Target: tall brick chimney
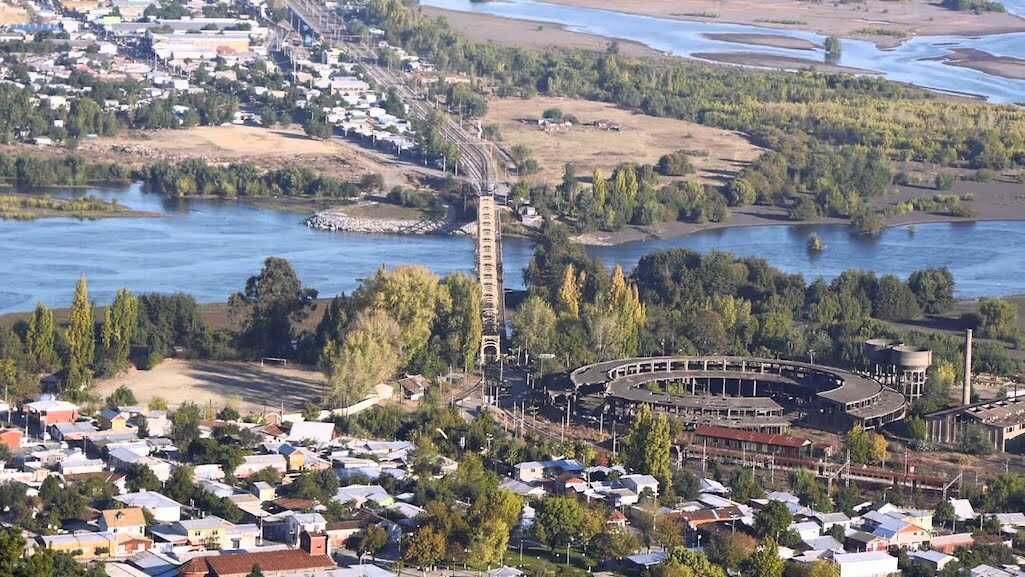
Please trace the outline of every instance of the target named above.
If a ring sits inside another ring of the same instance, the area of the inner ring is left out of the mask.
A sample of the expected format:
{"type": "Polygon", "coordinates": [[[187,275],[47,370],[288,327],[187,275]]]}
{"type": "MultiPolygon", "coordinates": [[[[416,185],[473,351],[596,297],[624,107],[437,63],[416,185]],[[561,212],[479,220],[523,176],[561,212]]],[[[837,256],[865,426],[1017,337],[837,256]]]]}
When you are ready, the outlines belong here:
{"type": "Polygon", "coordinates": [[[962,393],[962,405],[967,405],[971,404],[971,397],[972,387],[971,383],[972,375],[972,329],[967,329],[965,339],[965,360],[962,393]]]}

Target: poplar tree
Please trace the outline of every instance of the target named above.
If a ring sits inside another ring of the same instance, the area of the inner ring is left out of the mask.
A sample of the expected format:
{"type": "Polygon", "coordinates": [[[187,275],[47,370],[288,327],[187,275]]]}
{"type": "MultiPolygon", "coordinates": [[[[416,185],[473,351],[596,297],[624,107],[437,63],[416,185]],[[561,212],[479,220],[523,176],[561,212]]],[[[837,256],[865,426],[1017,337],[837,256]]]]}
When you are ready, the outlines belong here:
{"type": "Polygon", "coordinates": [[[626,467],[635,471],[642,472],[646,470],[646,446],[653,424],[651,408],[643,404],[635,413],[626,439],[623,458],[626,467]]]}
{"type": "Polygon", "coordinates": [[[667,416],[660,413],[653,421],[645,448],[645,473],[651,475],[658,481],[660,492],[664,495],[668,495],[672,489],[671,456],[671,443],[670,428],[667,416]]]}
{"type": "Polygon", "coordinates": [[[125,289],[121,289],[117,293],[113,304],[105,310],[102,334],[102,341],[105,358],[113,371],[117,371],[127,363],[138,316],[138,299],[125,289]]]}
{"type": "Polygon", "coordinates": [[[84,386],[90,382],[92,378],[91,366],[94,360],[95,340],[92,304],[89,302],[87,281],[84,274],[77,283],[74,297],[69,316],[68,326],[65,337],[68,345],[67,389],[73,393],[77,393],[84,386]]]}
{"type": "Polygon", "coordinates": [[[622,268],[617,265],[613,271],[609,296],[608,307],[616,322],[616,337],[614,341],[614,356],[632,356],[636,354],[639,346],[641,332],[646,322],[646,313],[644,305],[640,300],[638,291],[635,285],[627,283],[622,268]]]}
{"type": "Polygon", "coordinates": [[[558,296],[559,308],[559,312],[566,314],[574,318],[578,318],[580,311],[580,289],[577,282],[577,277],[573,264],[568,264],[563,271],[563,277],[558,296]]]}
{"type": "Polygon", "coordinates": [[[599,215],[603,214],[605,207],[607,191],[607,184],[604,175],[600,169],[596,169],[594,172],[592,177],[593,191],[595,201],[596,213],[599,215]]]}
{"type": "Polygon", "coordinates": [[[53,312],[41,302],[36,305],[34,313],[29,320],[26,338],[27,349],[37,368],[42,371],[48,371],[53,369],[57,361],[54,344],[55,340],[53,312]]]}

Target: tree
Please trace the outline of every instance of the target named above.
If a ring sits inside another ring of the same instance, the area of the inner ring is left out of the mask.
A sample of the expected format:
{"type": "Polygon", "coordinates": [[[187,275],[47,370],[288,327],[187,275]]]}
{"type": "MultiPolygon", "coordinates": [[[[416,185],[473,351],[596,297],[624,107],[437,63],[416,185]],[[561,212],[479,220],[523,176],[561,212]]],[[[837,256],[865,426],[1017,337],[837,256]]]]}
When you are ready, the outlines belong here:
{"type": "Polygon", "coordinates": [[[899,320],[912,319],[920,316],[921,312],[916,297],[910,288],[893,275],[885,275],[879,281],[877,294],[874,303],[874,316],[882,320],[899,320]]]}
{"type": "Polygon", "coordinates": [[[116,408],[124,406],[131,406],[136,404],[137,402],[136,398],[130,388],[124,385],[121,385],[106,398],[106,406],[110,408],[116,408]]]}
{"type": "Polygon", "coordinates": [[[887,442],[881,434],[866,430],[859,425],[855,425],[846,435],[844,449],[849,452],[851,461],[860,464],[866,464],[882,462],[886,457],[887,442]]]}
{"type": "Polygon", "coordinates": [[[911,438],[920,441],[925,441],[928,432],[927,425],[921,417],[915,416],[911,416],[906,422],[908,433],[911,438]]]}
{"type": "Polygon", "coordinates": [[[963,452],[976,455],[984,455],[992,453],[995,449],[995,445],[988,432],[983,426],[977,424],[965,425],[959,443],[959,449],[963,452]]]}
{"type": "Polygon", "coordinates": [[[293,350],[292,344],[293,338],[292,323],[302,321],[315,306],[316,290],[303,287],[290,263],[283,258],[267,257],[260,273],[248,279],[243,292],[233,294],[228,301],[231,309],[237,317],[245,317],[241,337],[244,346],[255,354],[264,356],[291,357],[293,350]]]}
{"type": "Polygon", "coordinates": [[[95,341],[92,305],[89,301],[87,279],[82,275],[76,286],[75,292],[69,315],[68,326],[65,337],[68,348],[68,360],[66,384],[68,391],[73,396],[81,392],[82,388],[90,382],[92,378],[91,366],[94,360],[95,348],[95,341]]]}
{"type": "Polygon", "coordinates": [[[396,322],[383,310],[362,311],[341,342],[330,340],[321,355],[322,364],[329,377],[331,388],[330,397],[337,406],[349,406],[366,398],[374,386],[392,377],[400,368],[401,356],[397,346],[401,330],[396,322]]]}
{"type": "Polygon", "coordinates": [[[792,515],[784,503],[772,499],[763,509],[756,514],[755,521],[755,531],[759,537],[764,538],[776,539],[789,528],[793,521],[792,515]]]}
{"type": "Polygon", "coordinates": [[[57,365],[57,357],[55,349],[55,325],[52,311],[41,302],[36,305],[33,315],[29,320],[26,336],[26,347],[37,368],[43,371],[51,370],[57,365]]]}
{"type": "Polygon", "coordinates": [[[832,62],[838,62],[841,56],[842,48],[840,39],[835,36],[830,36],[825,39],[824,46],[827,61],[832,62]]]}
{"type": "Polygon", "coordinates": [[[650,532],[650,540],[656,544],[664,550],[669,551],[675,548],[683,545],[683,541],[681,527],[679,523],[673,519],[665,515],[658,515],[655,519],[650,532]]]}
{"type": "Polygon", "coordinates": [[[109,365],[109,372],[113,373],[126,366],[131,349],[131,345],[138,318],[138,299],[125,289],[119,289],[116,294],[113,304],[105,309],[102,333],[102,342],[105,360],[109,365]]]}
{"type": "Polygon", "coordinates": [[[740,469],[734,478],[732,485],[733,492],[731,498],[738,502],[745,503],[753,499],[763,498],[765,495],[765,490],[759,483],[754,474],[750,469],[740,469]]]}
{"type": "Polygon", "coordinates": [[[920,307],[926,314],[946,314],[954,304],[954,277],[946,267],[920,270],[913,272],[908,279],[908,285],[918,301],[920,307]]]}
{"type": "Polygon", "coordinates": [[[715,532],[711,537],[703,550],[711,562],[724,567],[730,571],[737,571],[755,549],[757,543],[754,538],[744,533],[722,532],[715,532]]]}
{"type": "Polygon", "coordinates": [[[443,289],[438,277],[422,266],[402,266],[389,271],[382,267],[373,277],[365,281],[353,296],[354,306],[358,309],[380,310],[386,313],[397,323],[399,334],[396,342],[401,361],[407,362],[428,346],[438,311],[451,308],[449,292],[443,289]]]}
{"type": "Polygon", "coordinates": [[[670,467],[671,455],[671,442],[668,419],[663,413],[654,418],[649,407],[645,404],[635,415],[626,439],[623,453],[626,466],[632,470],[655,477],[663,494],[672,494],[672,475],[670,467]]]}
{"type": "Polygon", "coordinates": [[[549,497],[542,500],[538,508],[533,527],[536,538],[554,550],[567,545],[578,536],[583,520],[583,511],[581,505],[575,498],[567,497],[549,497]]]}
{"type": "Polygon", "coordinates": [[[161,489],[161,483],[152,470],[147,465],[131,465],[126,474],[126,483],[129,490],[133,492],[144,491],[157,491],[161,489]]]}
{"type": "Polygon", "coordinates": [[[948,500],[942,500],[937,506],[934,512],[934,519],[942,524],[953,523],[956,519],[956,514],[952,503],[948,500]]]}
{"type": "Polygon", "coordinates": [[[641,544],[633,533],[614,526],[607,531],[595,535],[588,544],[588,549],[596,558],[617,560],[630,555],[640,549],[641,544]]]}
{"type": "Polygon", "coordinates": [[[678,151],[664,155],[660,158],[657,165],[657,169],[659,173],[665,176],[684,176],[694,172],[694,168],[689,159],[688,153],[682,149],[678,151]]]}
{"type": "Polygon", "coordinates": [[[464,372],[469,372],[475,365],[482,333],[481,300],[481,287],[475,280],[464,274],[457,273],[448,275],[442,281],[443,289],[448,292],[448,301],[452,303],[450,309],[443,312],[439,321],[440,327],[439,333],[445,344],[447,359],[462,368],[464,372]]]}
{"type": "Polygon", "coordinates": [[[574,266],[571,262],[564,268],[562,282],[558,295],[558,310],[560,314],[567,315],[572,318],[578,318],[580,314],[580,288],[574,266]]]}
{"type": "Polygon", "coordinates": [[[608,309],[615,322],[616,329],[613,333],[612,344],[612,356],[619,357],[626,357],[636,355],[639,347],[640,335],[646,324],[646,316],[645,305],[641,303],[637,287],[633,284],[627,284],[622,268],[617,265],[613,270],[608,302],[608,309]]]}
{"type": "Polygon", "coordinates": [[[979,328],[983,335],[989,338],[1004,339],[1012,337],[1017,331],[1018,310],[1014,303],[1003,299],[983,299],[980,304],[978,313],[980,318],[979,328]]]}
{"type": "Polygon", "coordinates": [[[767,539],[755,552],[751,554],[746,563],[747,569],[746,574],[755,577],[782,577],[784,568],[784,562],[779,556],[777,543],[772,539],[767,539]]]}
{"type": "Polygon", "coordinates": [[[534,355],[548,353],[554,337],[557,318],[555,313],[546,301],[537,295],[532,295],[527,297],[513,314],[511,321],[516,342],[527,352],[534,355]]]}
{"type": "Polygon", "coordinates": [[[182,452],[186,452],[191,443],[200,436],[199,424],[200,418],[199,408],[195,405],[191,403],[185,403],[176,411],[171,416],[171,429],[170,438],[182,452]]]}
{"type": "Polygon", "coordinates": [[[499,519],[491,519],[479,526],[470,543],[469,558],[470,562],[476,565],[497,565],[501,563],[508,545],[509,537],[509,529],[505,522],[499,519]]]}
{"type": "Polygon", "coordinates": [[[265,577],[259,564],[254,564],[251,570],[247,575],[247,577],[265,577]]]}
{"type": "Polygon", "coordinates": [[[358,541],[356,551],[362,561],[363,556],[368,554],[373,557],[388,544],[388,533],[381,525],[369,525],[362,533],[358,541]]]}
{"type": "Polygon", "coordinates": [[[420,528],[407,541],[403,556],[404,560],[421,568],[426,575],[427,570],[434,567],[444,558],[446,551],[446,543],[444,535],[428,525],[420,528]]]}

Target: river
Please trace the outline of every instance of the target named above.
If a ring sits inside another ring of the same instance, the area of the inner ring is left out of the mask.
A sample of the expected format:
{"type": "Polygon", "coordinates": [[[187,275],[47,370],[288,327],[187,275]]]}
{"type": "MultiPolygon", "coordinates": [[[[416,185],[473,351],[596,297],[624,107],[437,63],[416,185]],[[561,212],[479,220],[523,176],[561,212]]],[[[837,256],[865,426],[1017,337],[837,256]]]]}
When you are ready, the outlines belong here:
{"type": "MultiPolygon", "coordinates": [[[[162,213],[160,217],[94,220],[48,219],[33,221],[0,221],[0,313],[30,310],[38,299],[56,308],[69,305],[74,284],[80,275],[87,274],[92,298],[99,304],[109,303],[119,287],[134,291],[189,292],[202,302],[221,302],[244,286],[245,278],[258,272],[264,258],[277,255],[290,260],[304,283],[328,297],[354,288],[381,265],[423,264],[440,274],[455,271],[473,272],[474,245],[468,237],[369,235],[313,231],[301,225],[302,215],[258,208],[238,203],[170,200],[144,193],[139,185],[121,189],[94,189],[90,195],[116,200],[132,208],[162,213]]],[[[722,250],[745,256],[759,256],[784,271],[803,274],[807,278],[833,278],[845,269],[858,268],[902,275],[914,269],[947,265],[956,277],[958,297],[975,297],[1025,293],[1025,222],[983,222],[971,224],[933,224],[885,230],[878,239],[858,239],[842,226],[783,226],[726,228],[672,239],[643,241],[611,247],[592,247],[587,250],[607,263],[632,268],[642,256],[656,250],[684,247],[702,252],[722,250]],[[825,253],[810,256],[804,246],[813,230],[827,242],[825,253]]],[[[503,242],[506,288],[523,287],[522,272],[533,252],[530,241],[509,238],[503,242]]]]}
{"type": "MultiPolygon", "coordinates": [[[[451,10],[482,13],[510,18],[556,23],[578,32],[641,43],[654,49],[686,57],[698,53],[758,53],[822,61],[825,57],[824,50],[799,50],[716,40],[706,35],[723,33],[746,34],[774,34],[807,40],[821,45],[826,37],[812,32],[766,27],[660,18],[603,10],[551,4],[529,0],[474,2],[470,0],[421,0],[421,4],[451,10]]],[[[872,42],[848,39],[842,40],[842,54],[837,64],[880,73],[889,79],[941,91],[979,96],[998,103],[1025,102],[1025,80],[1010,79],[976,70],[949,65],[937,60],[957,48],[970,48],[1001,56],[1025,58],[1025,32],[971,37],[949,36],[922,36],[911,38],[895,48],[880,49],[872,42]]],[[[1025,12],[1025,0],[1008,0],[1008,10],[1018,14],[1025,12]]]]}

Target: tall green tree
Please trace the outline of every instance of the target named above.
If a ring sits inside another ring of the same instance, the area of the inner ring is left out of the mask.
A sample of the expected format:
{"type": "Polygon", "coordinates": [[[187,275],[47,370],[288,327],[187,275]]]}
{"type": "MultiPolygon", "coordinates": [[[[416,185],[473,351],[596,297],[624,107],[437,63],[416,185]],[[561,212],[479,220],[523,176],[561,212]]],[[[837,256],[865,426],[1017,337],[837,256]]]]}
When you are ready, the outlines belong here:
{"type": "Polygon", "coordinates": [[[772,539],[768,539],[762,543],[761,547],[749,556],[745,564],[747,568],[746,574],[752,577],[782,577],[784,569],[784,561],[779,557],[777,543],[772,539]]]}
{"type": "Polygon", "coordinates": [[[80,393],[85,386],[89,384],[93,377],[92,368],[95,352],[95,341],[93,307],[88,295],[88,286],[86,278],[82,276],[77,284],[69,315],[68,325],[65,336],[68,348],[68,356],[66,386],[67,391],[73,395],[80,393]]]}
{"type": "Polygon", "coordinates": [[[260,273],[248,279],[243,292],[233,294],[228,301],[235,316],[242,317],[243,323],[241,338],[244,346],[254,354],[265,356],[288,357],[292,356],[293,323],[301,322],[315,306],[317,291],[303,286],[292,266],[287,260],[276,257],[267,257],[260,273]]]}
{"type": "Polygon", "coordinates": [[[57,356],[55,348],[55,325],[52,311],[43,303],[39,302],[28,322],[26,337],[26,347],[38,370],[47,371],[54,369],[57,363],[57,356]]]}
{"type": "Polygon", "coordinates": [[[110,372],[115,372],[126,366],[131,349],[131,345],[138,319],[139,304],[137,298],[125,289],[119,289],[116,294],[113,304],[105,309],[102,333],[102,341],[105,360],[108,364],[110,372]]]}
{"type": "Polygon", "coordinates": [[[442,286],[449,293],[447,301],[452,304],[442,315],[439,332],[443,339],[448,360],[457,363],[466,372],[474,367],[482,336],[481,297],[480,285],[466,274],[457,273],[448,275],[442,280],[442,286]]]}

